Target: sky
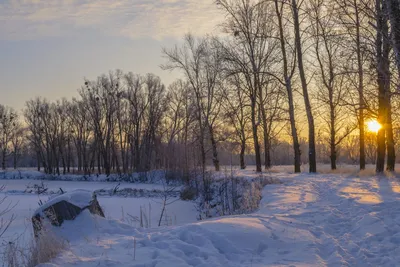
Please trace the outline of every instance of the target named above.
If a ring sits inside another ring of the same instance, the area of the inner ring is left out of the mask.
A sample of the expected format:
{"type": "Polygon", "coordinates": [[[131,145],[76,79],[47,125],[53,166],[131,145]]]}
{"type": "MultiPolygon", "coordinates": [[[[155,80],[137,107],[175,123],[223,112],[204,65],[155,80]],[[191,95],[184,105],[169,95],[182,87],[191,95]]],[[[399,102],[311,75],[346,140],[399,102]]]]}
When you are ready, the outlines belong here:
{"type": "Polygon", "coordinates": [[[140,74],[153,73],[160,76],[163,82],[167,85],[180,76],[178,72],[162,71],[159,66],[166,62],[161,53],[162,47],[171,48],[182,40],[184,34],[188,32],[198,36],[218,31],[218,25],[223,17],[212,0],[0,0],[0,103],[21,110],[27,100],[40,96],[52,100],[77,96],[77,90],[83,83],[85,78],[92,79],[111,70],[120,69],[126,72],[130,71],[140,74]]]}

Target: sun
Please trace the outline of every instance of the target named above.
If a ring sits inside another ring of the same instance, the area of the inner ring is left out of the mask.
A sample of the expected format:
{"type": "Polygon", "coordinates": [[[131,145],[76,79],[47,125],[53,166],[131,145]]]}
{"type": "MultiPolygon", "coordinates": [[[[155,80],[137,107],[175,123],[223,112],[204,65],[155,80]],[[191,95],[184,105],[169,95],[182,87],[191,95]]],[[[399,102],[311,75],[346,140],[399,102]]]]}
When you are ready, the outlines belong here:
{"type": "Polygon", "coordinates": [[[370,132],[378,133],[378,132],[382,127],[377,120],[371,120],[367,122],[367,127],[370,132]]]}

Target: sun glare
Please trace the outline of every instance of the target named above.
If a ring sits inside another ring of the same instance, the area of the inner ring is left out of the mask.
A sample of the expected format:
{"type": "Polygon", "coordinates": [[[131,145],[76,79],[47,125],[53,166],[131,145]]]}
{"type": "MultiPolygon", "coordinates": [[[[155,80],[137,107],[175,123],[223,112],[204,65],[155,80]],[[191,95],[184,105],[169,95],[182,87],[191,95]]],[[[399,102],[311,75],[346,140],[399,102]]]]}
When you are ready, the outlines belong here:
{"type": "Polygon", "coordinates": [[[369,131],[372,132],[377,133],[382,127],[379,123],[379,122],[375,120],[371,120],[367,122],[367,126],[369,131]]]}

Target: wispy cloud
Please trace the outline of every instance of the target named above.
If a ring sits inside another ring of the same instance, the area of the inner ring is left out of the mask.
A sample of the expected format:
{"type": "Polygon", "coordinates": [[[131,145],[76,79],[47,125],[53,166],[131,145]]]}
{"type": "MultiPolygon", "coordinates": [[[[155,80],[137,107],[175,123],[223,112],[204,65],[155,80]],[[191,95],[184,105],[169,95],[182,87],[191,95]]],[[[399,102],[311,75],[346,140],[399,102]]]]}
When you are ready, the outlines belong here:
{"type": "Polygon", "coordinates": [[[118,35],[132,38],[149,37],[159,39],[167,37],[180,37],[186,32],[191,31],[197,34],[203,34],[213,32],[221,19],[220,14],[212,0],[4,0],[0,0],[0,39],[31,39],[40,36],[65,35],[71,34],[80,29],[95,29],[109,35],[118,35]]]}

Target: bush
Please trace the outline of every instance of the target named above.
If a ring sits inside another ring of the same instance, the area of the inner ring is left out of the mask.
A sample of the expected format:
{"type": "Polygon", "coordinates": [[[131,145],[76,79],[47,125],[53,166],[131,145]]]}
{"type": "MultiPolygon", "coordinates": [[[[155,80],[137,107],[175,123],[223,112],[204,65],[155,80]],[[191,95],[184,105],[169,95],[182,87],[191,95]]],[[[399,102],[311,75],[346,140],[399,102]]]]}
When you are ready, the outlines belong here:
{"type": "Polygon", "coordinates": [[[197,195],[196,189],[191,187],[187,186],[180,192],[180,199],[183,200],[192,200],[196,199],[197,195]]]}
{"type": "Polygon", "coordinates": [[[280,183],[278,179],[261,175],[255,178],[243,177],[238,177],[233,174],[227,174],[223,177],[219,177],[215,174],[207,173],[205,179],[198,179],[198,183],[200,183],[200,192],[196,207],[199,213],[198,218],[200,220],[212,217],[230,215],[250,213],[258,209],[262,196],[262,191],[265,185],[280,183]],[[203,181],[206,181],[207,185],[203,185],[203,181]]]}

